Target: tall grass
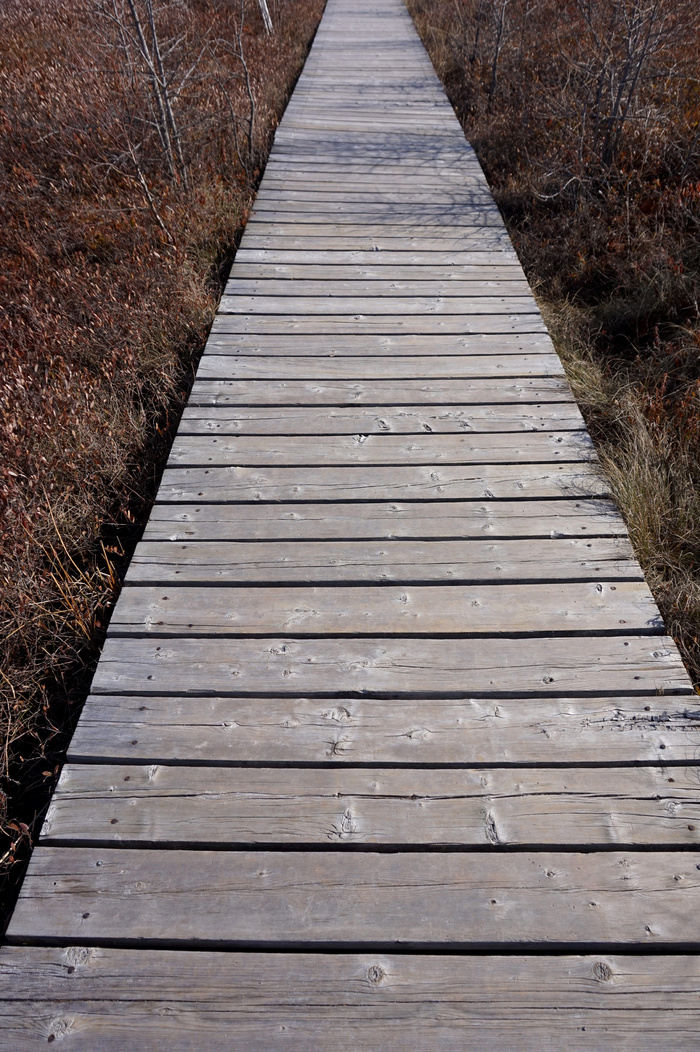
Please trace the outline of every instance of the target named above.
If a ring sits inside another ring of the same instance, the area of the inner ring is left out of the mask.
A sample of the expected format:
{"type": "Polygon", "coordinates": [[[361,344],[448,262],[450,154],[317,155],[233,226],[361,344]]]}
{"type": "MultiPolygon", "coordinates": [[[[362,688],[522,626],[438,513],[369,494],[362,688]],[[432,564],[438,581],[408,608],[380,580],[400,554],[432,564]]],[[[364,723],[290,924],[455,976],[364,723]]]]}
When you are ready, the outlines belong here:
{"type": "Polygon", "coordinates": [[[148,70],[148,56],[138,52],[130,6],[119,0],[5,0],[0,7],[0,206],[2,213],[0,288],[0,735],[0,871],[12,885],[23,864],[91,674],[128,552],[143,522],[236,244],[274,131],[322,13],[323,0],[277,0],[269,5],[276,32],[267,35],[256,0],[233,4],[227,0],[136,0],[135,9],[163,44],[163,83],[158,88],[148,70]],[[163,125],[158,94],[166,89],[171,112],[163,125]]]}
{"type": "Polygon", "coordinates": [[[700,678],[700,173],[700,11],[687,0],[572,0],[564,4],[541,0],[407,0],[408,6],[465,129],[478,154],[557,345],[661,611],[697,683],[700,678]]]}

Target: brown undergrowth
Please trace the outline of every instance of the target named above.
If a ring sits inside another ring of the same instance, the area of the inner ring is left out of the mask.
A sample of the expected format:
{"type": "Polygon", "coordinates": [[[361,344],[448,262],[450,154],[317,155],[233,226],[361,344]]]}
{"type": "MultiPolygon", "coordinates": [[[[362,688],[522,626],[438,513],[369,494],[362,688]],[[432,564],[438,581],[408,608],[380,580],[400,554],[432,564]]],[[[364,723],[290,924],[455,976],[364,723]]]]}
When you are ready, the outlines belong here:
{"type": "Polygon", "coordinates": [[[408,0],[408,6],[467,134],[477,152],[566,367],[648,579],[695,682],[700,680],[700,158],[700,24],[696,5],[682,0],[573,0],[565,4],[527,0],[408,0]]]}
{"type": "Polygon", "coordinates": [[[5,0],[0,11],[3,46],[0,56],[0,369],[1,631],[0,876],[7,911],[92,672],[126,559],[146,516],[242,226],[274,132],[321,15],[324,0],[279,0],[269,4],[276,32],[267,36],[255,0],[134,0],[5,0]]]}

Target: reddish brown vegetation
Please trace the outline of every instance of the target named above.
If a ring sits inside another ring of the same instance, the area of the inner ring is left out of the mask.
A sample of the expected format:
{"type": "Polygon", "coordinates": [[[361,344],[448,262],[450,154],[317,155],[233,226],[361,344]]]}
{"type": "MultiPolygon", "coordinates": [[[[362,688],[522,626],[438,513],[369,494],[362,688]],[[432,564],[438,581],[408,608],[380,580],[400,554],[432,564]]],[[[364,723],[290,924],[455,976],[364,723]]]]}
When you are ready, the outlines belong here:
{"type": "Polygon", "coordinates": [[[529,277],[536,288],[656,596],[694,674],[700,675],[700,249],[700,12],[692,0],[424,0],[407,2],[437,69],[485,169],[529,277]]]}
{"type": "MultiPolygon", "coordinates": [[[[114,0],[5,0],[0,15],[3,46],[0,56],[0,254],[0,431],[2,702],[0,724],[4,745],[0,758],[0,869],[22,859],[41,800],[33,792],[52,783],[65,733],[89,678],[104,620],[118,585],[121,546],[141,522],[191,378],[225,273],[275,127],[322,12],[323,0],[283,0],[269,5],[277,31],[267,37],[256,4],[209,0],[152,3],[157,40],[178,46],[167,51],[160,90],[149,73],[148,58],[134,48],[135,26],[128,1],[114,0]],[[162,122],[158,92],[166,85],[173,115],[162,122]]],[[[149,0],[138,0],[134,7],[145,26],[144,38],[152,53],[154,39],[148,25],[149,0]]]]}

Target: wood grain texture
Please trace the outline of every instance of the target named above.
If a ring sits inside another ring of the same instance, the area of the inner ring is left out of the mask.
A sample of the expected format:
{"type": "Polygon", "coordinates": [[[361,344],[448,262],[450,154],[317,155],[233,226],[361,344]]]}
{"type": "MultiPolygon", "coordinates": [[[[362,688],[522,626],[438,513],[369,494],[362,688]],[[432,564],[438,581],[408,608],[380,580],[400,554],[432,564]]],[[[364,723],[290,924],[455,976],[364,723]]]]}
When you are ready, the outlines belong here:
{"type": "MultiPolygon", "coordinates": [[[[478,501],[380,502],[357,504],[340,501],[332,505],[299,503],[262,505],[193,504],[155,503],[144,533],[144,540],[175,541],[263,541],[393,539],[436,539],[580,538],[619,537],[621,561],[628,559],[630,551],[624,523],[615,505],[606,499],[571,500],[478,501]]],[[[603,556],[603,550],[596,546],[593,550],[603,556]]]]}
{"type": "Polygon", "coordinates": [[[438,582],[455,585],[480,582],[572,579],[616,582],[624,578],[642,579],[642,572],[627,541],[619,538],[595,538],[591,540],[549,538],[545,540],[485,541],[391,541],[383,543],[355,541],[332,543],[318,541],[228,542],[194,542],[142,541],[135,550],[126,578],[128,584],[233,584],[301,582],[318,584],[334,582],[438,582]]]}
{"type": "MultiPolygon", "coordinates": [[[[212,326],[213,333],[276,334],[303,334],[322,333],[330,335],[353,333],[383,334],[388,333],[466,335],[474,333],[542,333],[546,331],[539,314],[513,311],[505,314],[463,314],[439,316],[424,314],[412,316],[401,313],[378,315],[363,313],[340,315],[321,313],[314,315],[297,314],[217,315],[212,326]]],[[[304,243],[316,240],[309,238],[304,243]]]]}
{"type": "Polygon", "coordinates": [[[419,405],[423,406],[470,405],[565,403],[574,401],[564,377],[550,376],[539,378],[434,379],[356,380],[317,381],[309,380],[218,380],[196,380],[190,396],[190,404],[197,406],[241,405],[250,406],[302,405],[317,406],[367,405],[376,406],[419,405]]]}
{"type": "Polygon", "coordinates": [[[356,266],[435,266],[439,267],[484,266],[494,266],[503,265],[512,268],[520,266],[517,255],[510,245],[505,245],[495,250],[466,250],[462,247],[450,250],[435,248],[415,249],[402,240],[402,247],[397,245],[392,248],[374,249],[371,244],[355,247],[325,246],[320,248],[298,247],[290,246],[287,238],[284,243],[273,243],[263,247],[253,247],[243,243],[236,254],[236,263],[257,263],[293,265],[310,264],[321,266],[351,265],[356,266]]]}
{"type": "Polygon", "coordinates": [[[443,315],[447,316],[466,315],[471,316],[528,315],[539,317],[539,311],[532,296],[446,297],[432,297],[412,295],[398,296],[334,296],[324,293],[306,296],[292,295],[262,295],[244,296],[240,292],[235,295],[224,295],[220,301],[219,315],[298,315],[302,317],[317,316],[384,316],[409,315],[424,316],[443,315]]]}
{"type": "Polygon", "coordinates": [[[345,765],[349,764],[564,764],[695,763],[700,751],[700,707],[695,697],[547,697],[540,693],[524,699],[438,698],[427,691],[418,699],[336,697],[327,699],[273,695],[262,698],[101,695],[89,697],[69,750],[69,759],[86,763],[93,759],[166,764],[170,762],[345,765]]]}
{"type": "Polygon", "coordinates": [[[547,403],[543,406],[529,405],[444,406],[324,407],[322,417],[314,407],[292,406],[266,407],[227,406],[205,407],[190,406],[185,409],[178,431],[178,436],[196,434],[274,434],[278,435],[387,434],[470,434],[554,430],[580,430],[584,423],[576,404],[565,403],[547,403]]]}
{"type": "Polygon", "coordinates": [[[384,274],[381,267],[368,272],[368,268],[338,268],[341,273],[320,267],[297,267],[292,274],[289,268],[235,264],[225,292],[230,296],[326,296],[355,298],[359,295],[369,297],[399,296],[408,297],[464,297],[495,298],[532,296],[525,277],[506,279],[501,276],[488,276],[488,272],[474,273],[469,277],[464,276],[462,267],[456,274],[453,267],[441,279],[433,269],[425,268],[421,276],[421,268],[406,268],[403,275],[389,271],[384,274]],[[246,277],[246,271],[253,271],[254,277],[246,277]]]}
{"type": "Polygon", "coordinates": [[[328,501],[344,500],[371,501],[442,500],[446,499],[467,500],[574,497],[583,498],[609,496],[609,486],[594,464],[550,464],[541,465],[519,465],[435,466],[387,467],[375,466],[315,467],[234,467],[188,468],[166,467],[158,494],[160,502],[189,502],[328,501]]]}
{"type": "Polygon", "coordinates": [[[257,851],[207,851],[40,847],[35,848],[7,937],[12,942],[35,938],[134,941],[147,945],[160,942],[186,942],[191,946],[314,947],[321,943],[339,947],[468,948],[478,946],[527,950],[528,946],[610,945],[690,947],[697,939],[687,920],[700,910],[700,852],[611,852],[592,853],[538,852],[377,853],[257,851]]]}
{"type": "Polygon", "coordinates": [[[220,636],[293,634],[306,636],[379,635],[424,636],[447,635],[455,636],[488,635],[493,637],[535,633],[612,632],[661,634],[665,628],[651,593],[643,582],[520,583],[503,585],[439,586],[408,584],[393,587],[387,583],[370,587],[325,586],[266,587],[174,586],[171,580],[168,584],[124,587],[112,615],[108,632],[113,636],[144,633],[161,636],[220,636]]]}
{"type": "Polygon", "coordinates": [[[121,638],[108,636],[93,682],[93,693],[210,693],[291,695],[359,693],[415,696],[428,693],[465,694],[622,694],[632,688],[641,693],[691,693],[691,685],[673,640],[659,636],[499,639],[448,639],[334,638],[330,639],[262,638],[257,639],[174,637],[166,640],[121,638]]]}
{"type": "Polygon", "coordinates": [[[452,434],[426,434],[408,437],[383,434],[356,434],[348,436],[328,436],[321,440],[316,436],[226,436],[218,435],[176,436],[168,461],[170,467],[223,466],[321,465],[338,466],[361,464],[374,465],[519,464],[591,461],[597,459],[588,431],[555,431],[476,435],[452,434]]]}
{"type": "Polygon", "coordinates": [[[198,379],[265,379],[278,380],[286,378],[298,380],[313,379],[386,380],[448,378],[550,376],[564,375],[561,363],[556,355],[450,356],[372,358],[370,362],[362,357],[330,357],[274,356],[266,357],[253,355],[245,356],[217,355],[210,352],[203,357],[198,370],[198,379]]]}
{"type": "Polygon", "coordinates": [[[345,954],[201,952],[130,950],[84,947],[4,947],[0,951],[0,976],[6,999],[0,1019],[0,1049],[7,1052],[44,1050],[52,1036],[73,1052],[122,1052],[127,1048],[148,1048],[150,1052],[187,1052],[204,1047],[216,1052],[298,1052],[299,1048],[367,1052],[552,1052],[613,1048],[626,1052],[696,1051],[699,1020],[700,967],[696,956],[612,955],[449,956],[375,953],[345,954]]]}
{"type": "Polygon", "coordinates": [[[391,845],[450,847],[558,846],[567,847],[698,846],[700,839],[700,800],[696,770],[686,772],[675,768],[515,770],[446,770],[269,769],[70,764],[65,767],[42,828],[41,841],[45,844],[99,845],[175,844],[205,847],[209,845],[320,845],[334,848],[391,845]]]}

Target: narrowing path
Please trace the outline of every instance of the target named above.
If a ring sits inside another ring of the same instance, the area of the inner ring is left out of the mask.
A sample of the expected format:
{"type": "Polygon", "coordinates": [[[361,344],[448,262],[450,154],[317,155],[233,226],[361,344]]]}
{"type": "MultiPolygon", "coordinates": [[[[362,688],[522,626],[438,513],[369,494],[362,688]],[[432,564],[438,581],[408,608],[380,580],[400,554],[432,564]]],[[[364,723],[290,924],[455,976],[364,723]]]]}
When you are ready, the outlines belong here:
{"type": "Polygon", "coordinates": [[[700,704],[650,595],[546,330],[485,181],[400,0],[331,0],[282,124],[142,542],[137,548],[93,684],[0,957],[1,1049],[125,1050],[390,1050],[695,1049],[700,1041],[698,933],[700,910],[700,704]]]}

